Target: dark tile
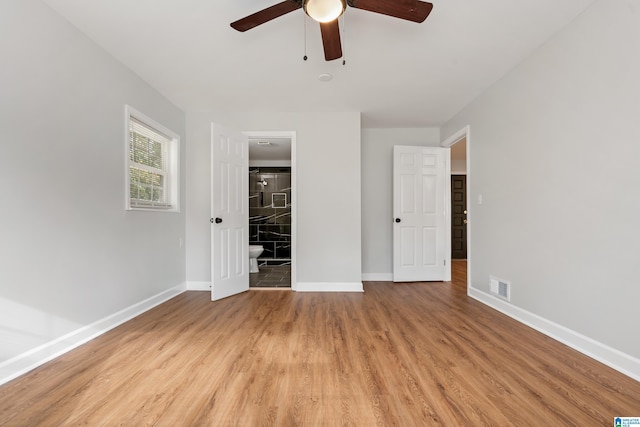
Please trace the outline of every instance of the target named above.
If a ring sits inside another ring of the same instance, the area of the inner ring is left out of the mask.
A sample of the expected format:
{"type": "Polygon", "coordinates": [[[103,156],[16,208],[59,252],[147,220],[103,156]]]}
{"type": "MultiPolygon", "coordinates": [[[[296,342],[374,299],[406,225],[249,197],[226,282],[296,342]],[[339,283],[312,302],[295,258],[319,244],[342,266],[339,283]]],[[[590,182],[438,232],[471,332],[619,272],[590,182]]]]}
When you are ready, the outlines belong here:
{"type": "Polygon", "coordinates": [[[290,188],[291,186],[291,174],[280,173],[276,175],[276,187],[277,191],[282,192],[282,191],[290,188]]]}
{"type": "Polygon", "coordinates": [[[255,207],[249,209],[249,222],[253,224],[260,224],[275,223],[276,211],[271,208],[255,207]]]}
{"type": "Polygon", "coordinates": [[[290,287],[290,265],[281,265],[279,266],[264,266],[260,267],[260,272],[250,274],[250,287],[290,287]]]}
{"type": "Polygon", "coordinates": [[[275,222],[276,224],[289,225],[291,224],[291,208],[289,207],[287,208],[281,209],[277,209],[276,211],[275,222]]]}
{"type": "MultiPolygon", "coordinates": [[[[250,243],[262,245],[264,250],[259,259],[259,266],[271,266],[284,263],[290,271],[290,262],[291,250],[290,246],[291,236],[291,169],[287,167],[279,168],[274,167],[270,168],[259,167],[261,168],[252,168],[249,178],[250,196],[249,205],[250,243]],[[282,207],[273,209],[273,193],[280,193],[275,195],[275,199],[280,198],[282,207]],[[286,206],[284,203],[286,196],[286,206]]],[[[269,276],[269,280],[273,280],[273,276],[269,276]]],[[[252,283],[258,279],[252,278],[252,283]]]]}
{"type": "Polygon", "coordinates": [[[249,238],[250,244],[256,244],[253,242],[258,242],[259,240],[259,235],[258,231],[259,227],[258,225],[251,225],[250,223],[249,228],[249,238]]]}
{"type": "Polygon", "coordinates": [[[260,260],[264,258],[274,258],[275,256],[275,243],[266,241],[259,240],[255,243],[263,246],[264,250],[260,257],[258,259],[260,260]]]}
{"type": "Polygon", "coordinates": [[[275,246],[275,257],[278,258],[290,258],[291,256],[291,246],[290,242],[277,242],[275,246]]]}
{"type": "Polygon", "coordinates": [[[249,192],[256,192],[260,190],[262,189],[260,188],[259,188],[257,183],[258,179],[258,175],[254,173],[250,173],[249,176],[249,192]]]}
{"type": "Polygon", "coordinates": [[[278,192],[273,192],[275,193],[271,193],[271,205],[274,209],[278,210],[282,209],[286,209],[286,208],[288,204],[288,199],[286,193],[278,192]]]}
{"type": "Polygon", "coordinates": [[[252,208],[256,208],[259,207],[259,192],[251,192],[250,190],[249,195],[249,203],[250,215],[251,217],[251,212],[252,208]]]}
{"type": "Polygon", "coordinates": [[[291,238],[291,225],[286,225],[270,224],[268,225],[261,225],[260,228],[261,235],[260,239],[263,240],[277,242],[281,242],[283,241],[290,242],[291,238]]]}

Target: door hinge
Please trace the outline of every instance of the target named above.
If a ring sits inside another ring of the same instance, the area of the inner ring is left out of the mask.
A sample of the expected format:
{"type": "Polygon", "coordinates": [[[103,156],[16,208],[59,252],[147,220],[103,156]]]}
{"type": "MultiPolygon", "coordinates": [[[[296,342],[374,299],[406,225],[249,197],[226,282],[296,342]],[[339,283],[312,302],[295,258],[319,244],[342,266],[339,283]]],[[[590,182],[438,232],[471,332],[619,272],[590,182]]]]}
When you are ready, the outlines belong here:
{"type": "Polygon", "coordinates": [[[447,259],[443,260],[444,266],[446,266],[446,260],[447,259]]]}

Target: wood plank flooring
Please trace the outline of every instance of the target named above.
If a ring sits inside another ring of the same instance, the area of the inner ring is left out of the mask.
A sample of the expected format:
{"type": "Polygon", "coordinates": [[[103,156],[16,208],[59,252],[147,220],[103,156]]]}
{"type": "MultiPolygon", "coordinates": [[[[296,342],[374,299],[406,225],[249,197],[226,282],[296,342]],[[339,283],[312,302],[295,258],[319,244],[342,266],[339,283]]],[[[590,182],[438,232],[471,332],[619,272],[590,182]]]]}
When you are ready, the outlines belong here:
{"type": "Polygon", "coordinates": [[[612,426],[614,416],[640,416],[640,383],[635,381],[465,296],[464,263],[456,262],[453,283],[365,283],[365,294],[308,293],[252,291],[212,303],[207,292],[187,292],[0,388],[0,426],[148,426],[435,426],[612,426]]]}

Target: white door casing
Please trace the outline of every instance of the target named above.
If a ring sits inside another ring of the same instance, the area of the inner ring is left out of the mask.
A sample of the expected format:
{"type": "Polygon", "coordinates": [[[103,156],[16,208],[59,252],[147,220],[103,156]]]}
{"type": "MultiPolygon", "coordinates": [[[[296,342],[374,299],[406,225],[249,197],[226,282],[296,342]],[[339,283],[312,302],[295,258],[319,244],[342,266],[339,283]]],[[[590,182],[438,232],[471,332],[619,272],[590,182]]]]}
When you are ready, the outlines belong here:
{"type": "Polygon", "coordinates": [[[449,169],[449,148],[431,147],[394,146],[393,191],[393,282],[422,281],[441,281],[446,279],[447,265],[450,261],[450,255],[447,250],[447,230],[446,226],[447,204],[447,188],[449,169]]]}
{"type": "Polygon", "coordinates": [[[248,291],[249,285],[248,247],[249,243],[248,196],[248,137],[240,132],[225,128],[217,124],[211,124],[211,139],[211,229],[212,259],[211,264],[212,292],[211,299],[215,301],[241,292],[248,291]]]}

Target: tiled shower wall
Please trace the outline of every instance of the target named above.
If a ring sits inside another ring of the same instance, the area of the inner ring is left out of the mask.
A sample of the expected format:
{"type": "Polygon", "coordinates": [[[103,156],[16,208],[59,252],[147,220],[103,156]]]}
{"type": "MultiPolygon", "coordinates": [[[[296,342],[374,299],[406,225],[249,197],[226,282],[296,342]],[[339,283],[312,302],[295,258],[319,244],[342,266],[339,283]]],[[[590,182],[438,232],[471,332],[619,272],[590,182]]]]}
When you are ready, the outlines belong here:
{"type": "Polygon", "coordinates": [[[249,212],[250,244],[256,244],[263,245],[264,251],[259,258],[261,264],[279,264],[290,263],[291,259],[291,169],[287,167],[252,167],[249,173],[249,212]]]}

